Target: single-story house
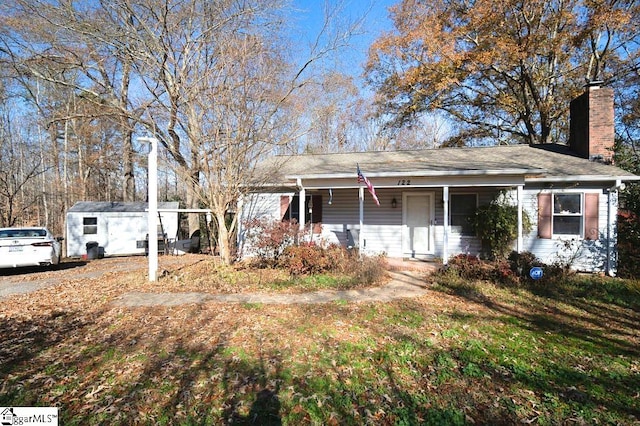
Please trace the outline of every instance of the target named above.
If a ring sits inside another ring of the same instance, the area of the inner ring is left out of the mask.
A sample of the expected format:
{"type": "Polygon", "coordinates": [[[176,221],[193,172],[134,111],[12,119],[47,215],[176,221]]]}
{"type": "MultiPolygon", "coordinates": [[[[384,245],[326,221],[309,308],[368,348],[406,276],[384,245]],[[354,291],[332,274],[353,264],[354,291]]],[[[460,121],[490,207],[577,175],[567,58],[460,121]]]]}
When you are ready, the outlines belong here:
{"type": "MultiPolygon", "coordinates": [[[[519,211],[519,234],[513,248],[520,252],[529,251],[546,263],[568,262],[577,270],[614,272],[616,256],[616,221],[618,205],[618,190],[627,182],[640,180],[640,177],[612,165],[614,134],[613,90],[591,85],[585,92],[571,103],[570,141],[567,145],[520,145],[381,152],[340,153],[311,155],[275,156],[260,164],[257,170],[267,177],[241,204],[241,225],[251,218],[268,217],[277,220],[296,219],[301,226],[314,233],[313,238],[346,246],[357,246],[361,252],[401,258],[439,258],[446,262],[450,256],[462,253],[480,254],[481,243],[467,224],[477,207],[488,203],[500,193],[519,211]],[[374,187],[379,201],[379,207],[357,173],[357,166],[374,187]],[[533,224],[530,232],[523,232],[521,212],[525,212],[533,224]]],[[[252,253],[247,240],[247,228],[241,228],[238,237],[241,254],[252,253]]]]}
{"type": "MultiPolygon", "coordinates": [[[[146,253],[148,228],[148,202],[102,202],[82,201],[74,204],[68,211],[66,217],[66,227],[67,257],[76,257],[87,254],[87,243],[94,244],[100,248],[100,253],[106,256],[136,255],[146,253]]],[[[157,226],[159,239],[176,239],[179,223],[177,210],[179,206],[179,202],[159,202],[157,208],[171,210],[159,212],[157,226]]]]}

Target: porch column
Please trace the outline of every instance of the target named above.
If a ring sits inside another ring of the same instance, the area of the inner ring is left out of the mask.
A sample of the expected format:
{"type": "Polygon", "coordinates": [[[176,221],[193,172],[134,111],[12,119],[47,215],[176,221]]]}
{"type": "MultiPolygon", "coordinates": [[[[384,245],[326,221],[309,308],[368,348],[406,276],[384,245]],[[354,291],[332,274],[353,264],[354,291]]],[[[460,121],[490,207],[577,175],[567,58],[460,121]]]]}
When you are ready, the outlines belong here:
{"type": "Polygon", "coordinates": [[[449,255],[448,251],[449,229],[449,187],[444,185],[443,190],[443,247],[442,254],[443,264],[446,265],[448,264],[448,259],[449,255]]]}
{"type": "Polygon", "coordinates": [[[359,189],[359,228],[360,226],[359,233],[359,239],[358,244],[360,256],[362,256],[364,249],[364,235],[363,228],[364,206],[364,187],[360,186],[359,189]]]}
{"type": "Polygon", "coordinates": [[[523,208],[522,204],[523,198],[523,186],[518,184],[517,189],[517,238],[516,249],[517,253],[521,253],[523,248],[523,208]]]}
{"type": "Polygon", "coordinates": [[[297,178],[297,185],[299,189],[299,231],[304,232],[306,221],[305,201],[306,199],[306,191],[302,184],[301,178],[297,178]]]}

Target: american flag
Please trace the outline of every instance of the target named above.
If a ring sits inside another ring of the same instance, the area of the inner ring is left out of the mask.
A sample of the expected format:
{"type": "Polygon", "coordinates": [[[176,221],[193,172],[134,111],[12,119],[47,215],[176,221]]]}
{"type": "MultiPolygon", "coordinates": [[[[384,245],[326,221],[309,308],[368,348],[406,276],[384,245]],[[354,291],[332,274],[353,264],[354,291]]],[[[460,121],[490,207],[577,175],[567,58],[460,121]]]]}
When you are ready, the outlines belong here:
{"type": "Polygon", "coordinates": [[[359,164],[357,164],[357,177],[358,183],[363,183],[367,186],[368,190],[377,206],[380,206],[380,204],[374,188],[370,181],[363,175],[359,167],[359,164]]]}

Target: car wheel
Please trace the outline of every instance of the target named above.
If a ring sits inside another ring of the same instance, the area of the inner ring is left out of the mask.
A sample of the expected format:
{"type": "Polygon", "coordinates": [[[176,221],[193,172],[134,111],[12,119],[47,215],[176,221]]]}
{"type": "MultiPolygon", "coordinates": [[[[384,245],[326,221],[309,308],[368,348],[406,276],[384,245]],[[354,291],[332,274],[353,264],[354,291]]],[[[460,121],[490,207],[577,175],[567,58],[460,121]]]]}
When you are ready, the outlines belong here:
{"type": "Polygon", "coordinates": [[[60,255],[58,255],[55,262],[51,264],[51,269],[56,270],[58,270],[60,268],[60,264],[61,258],[60,260],[60,255]]]}

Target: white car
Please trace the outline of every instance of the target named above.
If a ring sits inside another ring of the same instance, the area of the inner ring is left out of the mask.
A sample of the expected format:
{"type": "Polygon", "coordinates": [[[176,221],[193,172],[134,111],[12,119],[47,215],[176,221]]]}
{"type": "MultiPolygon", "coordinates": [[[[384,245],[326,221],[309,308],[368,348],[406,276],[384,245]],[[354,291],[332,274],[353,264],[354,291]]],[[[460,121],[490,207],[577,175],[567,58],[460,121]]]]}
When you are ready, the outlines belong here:
{"type": "Polygon", "coordinates": [[[60,237],[54,237],[49,230],[43,227],[25,227],[23,228],[0,228],[0,268],[12,268],[30,266],[50,266],[59,264],[61,256],[61,246],[60,242],[64,239],[60,237]]]}

